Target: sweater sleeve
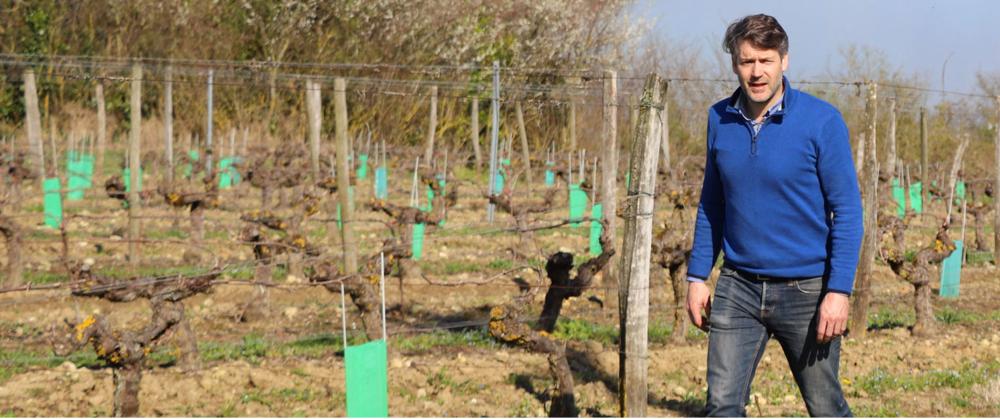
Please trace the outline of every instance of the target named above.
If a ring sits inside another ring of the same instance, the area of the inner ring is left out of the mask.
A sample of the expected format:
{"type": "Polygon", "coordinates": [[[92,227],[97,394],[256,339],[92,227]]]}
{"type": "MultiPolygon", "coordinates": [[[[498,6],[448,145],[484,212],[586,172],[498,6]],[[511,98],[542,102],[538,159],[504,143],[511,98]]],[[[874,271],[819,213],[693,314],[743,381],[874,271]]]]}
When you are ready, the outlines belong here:
{"type": "Polygon", "coordinates": [[[832,216],[829,245],[829,281],[827,286],[828,290],[841,292],[849,295],[853,289],[854,277],[859,259],[859,253],[863,232],[861,196],[849,141],[848,128],[838,112],[825,123],[817,141],[818,153],[817,167],[823,195],[829,212],[828,216],[832,216]]]}
{"type": "Polygon", "coordinates": [[[695,230],[691,254],[689,261],[687,274],[689,278],[707,279],[718,256],[722,245],[724,226],[724,196],[720,176],[714,160],[713,144],[714,140],[713,118],[710,111],[706,140],[706,156],[704,177],[695,225],[695,230]]]}

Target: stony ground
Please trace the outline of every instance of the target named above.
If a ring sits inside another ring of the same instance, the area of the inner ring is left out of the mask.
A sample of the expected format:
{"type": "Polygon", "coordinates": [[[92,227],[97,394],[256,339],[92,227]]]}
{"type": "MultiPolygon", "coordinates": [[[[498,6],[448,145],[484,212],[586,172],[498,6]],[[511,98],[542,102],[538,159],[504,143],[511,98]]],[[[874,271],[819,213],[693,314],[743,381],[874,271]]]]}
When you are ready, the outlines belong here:
{"type": "MultiPolygon", "coordinates": [[[[587,227],[538,232],[533,239],[534,250],[512,234],[497,231],[511,223],[505,214],[498,214],[495,226],[485,224],[483,205],[474,186],[463,185],[459,205],[450,210],[447,224],[429,233],[420,271],[432,281],[450,283],[497,278],[485,285],[439,286],[416,276],[404,281],[401,295],[397,278],[387,284],[390,414],[396,416],[544,416],[554,385],[544,356],[496,343],[483,328],[490,307],[507,301],[518,291],[506,273],[520,265],[511,250],[529,253],[531,265],[541,266],[544,256],[559,249],[585,255],[587,227]]],[[[235,284],[216,286],[213,292],[184,301],[199,343],[199,365],[180,365],[176,337],[171,336],[150,355],[142,383],[140,414],[147,416],[344,416],[345,405],[340,296],[316,287],[306,287],[279,269],[274,275],[283,286],[266,290],[235,284]]],[[[882,265],[877,265],[869,337],[844,341],[841,378],[856,416],[998,416],[1000,408],[1000,276],[989,262],[966,267],[959,299],[934,299],[940,332],[931,339],[914,339],[906,327],[913,324],[912,287],[898,280],[882,265]]],[[[138,326],[150,315],[147,302],[119,304],[70,297],[65,290],[0,294],[0,414],[18,416],[106,416],[111,413],[112,375],[88,348],[65,358],[52,355],[51,340],[64,321],[91,313],[109,314],[116,324],[138,326]]],[[[601,284],[564,308],[556,336],[568,341],[578,406],[583,416],[614,416],[617,411],[616,295],[601,284]]],[[[685,345],[667,344],[673,298],[661,269],[654,269],[651,300],[649,416],[695,416],[704,403],[706,335],[692,329],[685,345]]],[[[190,266],[186,219],[175,227],[170,220],[144,220],[145,235],[161,241],[144,244],[144,272],[204,270],[213,260],[235,267],[252,258],[249,248],[236,242],[239,209],[257,205],[257,191],[227,192],[224,208],[209,211],[207,243],[200,265],[190,266]]],[[[96,218],[72,218],[69,223],[71,256],[95,258],[98,266],[124,270],[124,249],[118,235],[125,223],[124,213],[112,200],[100,197],[68,204],[67,213],[96,218]]],[[[751,416],[804,416],[805,409],[777,343],[771,342],[758,370],[748,411],[751,416]]],[[[42,218],[38,215],[21,221],[32,229],[28,246],[30,279],[42,282],[58,281],[58,235],[37,225],[42,218]]],[[[317,243],[336,249],[336,226],[315,221],[308,236],[317,243]]],[[[365,254],[386,231],[379,223],[361,226],[365,254]]],[[[348,331],[354,340],[360,324],[348,298],[348,331]]],[[[151,215],[183,215],[160,205],[143,211],[151,215]]],[[[247,279],[248,269],[233,268],[226,277],[247,279]]],[[[544,217],[558,220],[566,211],[564,203],[544,217]]],[[[662,209],[656,216],[665,221],[674,216],[662,209]]],[[[406,191],[393,191],[403,204],[406,191]]],[[[532,312],[541,310],[541,296],[532,312]]],[[[362,218],[380,219],[364,212],[362,218]]]]}

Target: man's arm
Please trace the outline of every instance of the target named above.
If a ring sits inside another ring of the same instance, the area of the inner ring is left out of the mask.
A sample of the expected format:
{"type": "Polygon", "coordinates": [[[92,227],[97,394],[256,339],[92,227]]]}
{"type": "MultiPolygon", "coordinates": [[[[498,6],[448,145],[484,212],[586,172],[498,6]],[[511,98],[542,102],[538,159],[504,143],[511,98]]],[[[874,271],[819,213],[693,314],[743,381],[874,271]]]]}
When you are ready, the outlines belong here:
{"type": "Polygon", "coordinates": [[[825,124],[819,140],[818,171],[824,198],[833,215],[831,227],[830,272],[827,286],[828,292],[821,303],[818,314],[817,339],[818,343],[827,343],[844,333],[849,315],[849,296],[852,291],[863,233],[861,197],[850,147],[848,129],[838,113],[825,124]]]}
{"type": "Polygon", "coordinates": [[[708,328],[707,318],[711,311],[710,291],[704,283],[709,275],[721,248],[724,219],[724,200],[721,181],[714,159],[712,148],[713,139],[712,116],[710,111],[707,132],[705,171],[695,226],[694,240],[688,266],[688,280],[687,311],[694,325],[704,330],[708,328]],[[701,318],[704,309],[706,319],[701,318]]]}
{"type": "Polygon", "coordinates": [[[829,259],[830,263],[829,281],[827,287],[829,291],[850,295],[859,258],[859,252],[863,233],[861,197],[849,141],[848,129],[838,113],[824,124],[818,143],[818,173],[824,199],[833,216],[830,235],[831,239],[829,259]]]}
{"type": "Polygon", "coordinates": [[[701,193],[695,224],[695,229],[691,255],[689,259],[687,276],[691,279],[707,279],[716,260],[721,248],[724,226],[724,198],[720,175],[714,161],[712,116],[710,113],[707,137],[705,168],[701,193]]]}

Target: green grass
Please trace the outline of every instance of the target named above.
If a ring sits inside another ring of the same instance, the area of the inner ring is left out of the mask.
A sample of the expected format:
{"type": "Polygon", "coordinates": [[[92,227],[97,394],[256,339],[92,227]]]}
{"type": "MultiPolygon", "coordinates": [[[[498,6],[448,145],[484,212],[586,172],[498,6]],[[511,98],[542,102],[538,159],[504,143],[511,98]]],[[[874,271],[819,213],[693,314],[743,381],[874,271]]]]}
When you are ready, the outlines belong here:
{"type": "Polygon", "coordinates": [[[934,370],[909,374],[893,375],[881,368],[877,368],[868,374],[857,379],[857,386],[872,396],[879,396],[891,391],[923,391],[940,388],[963,389],[968,389],[975,385],[984,383],[998,371],[1000,371],[1000,361],[995,360],[988,363],[968,362],[958,369],[950,370],[934,370]]]}
{"type": "Polygon", "coordinates": [[[5,382],[13,376],[24,372],[33,367],[40,367],[53,368],[67,361],[72,362],[79,367],[93,367],[100,366],[101,362],[93,351],[88,347],[65,357],[52,355],[47,351],[36,352],[19,349],[15,350],[0,351],[0,383],[5,382]]]}
{"type": "Polygon", "coordinates": [[[888,329],[901,327],[905,327],[911,325],[915,322],[915,314],[910,310],[903,309],[903,310],[885,307],[881,307],[874,313],[869,313],[868,318],[868,328],[874,330],[888,329]]]}
{"type": "Polygon", "coordinates": [[[881,400],[873,406],[865,405],[857,405],[851,406],[852,413],[857,417],[900,417],[904,416],[900,409],[897,401],[889,399],[890,400],[881,400]]]}
{"type": "Polygon", "coordinates": [[[585,320],[571,319],[558,319],[553,335],[561,339],[581,341],[596,341],[606,345],[615,345],[618,341],[618,328],[614,326],[603,325],[590,322],[585,320]]]}
{"type": "Polygon", "coordinates": [[[394,347],[400,350],[410,352],[422,352],[437,348],[460,347],[470,347],[495,348],[500,345],[488,334],[485,328],[480,328],[464,331],[434,331],[429,333],[410,336],[395,339],[393,343],[394,347]]]}
{"type": "Polygon", "coordinates": [[[443,367],[434,374],[427,378],[427,384],[437,392],[449,388],[454,395],[461,395],[475,394],[486,388],[484,384],[477,385],[470,380],[462,380],[454,378],[448,371],[446,367],[443,367]]]}
{"type": "MultiPolygon", "coordinates": [[[[559,319],[553,334],[556,338],[578,341],[596,341],[606,345],[617,345],[619,336],[618,326],[601,324],[579,319],[559,319]]],[[[669,341],[673,328],[670,323],[655,321],[648,326],[648,339],[650,343],[659,344],[665,344],[669,341]]],[[[707,336],[697,328],[691,326],[687,332],[687,339],[703,339],[707,336]]]]}
{"type": "Polygon", "coordinates": [[[66,273],[54,272],[27,271],[23,273],[23,279],[28,283],[34,285],[51,284],[66,281],[67,277],[66,273]]]}
{"type": "Polygon", "coordinates": [[[499,259],[494,259],[489,262],[486,267],[492,270],[498,270],[503,271],[511,269],[514,267],[514,262],[508,259],[498,258],[499,259]]]}
{"type": "Polygon", "coordinates": [[[146,239],[155,240],[181,240],[186,239],[190,236],[185,232],[178,229],[169,229],[167,230],[154,230],[144,231],[143,234],[146,239]]]}
{"type": "Polygon", "coordinates": [[[935,312],[935,318],[939,321],[946,324],[971,324],[986,320],[986,316],[975,312],[949,307],[945,307],[935,312]]]}

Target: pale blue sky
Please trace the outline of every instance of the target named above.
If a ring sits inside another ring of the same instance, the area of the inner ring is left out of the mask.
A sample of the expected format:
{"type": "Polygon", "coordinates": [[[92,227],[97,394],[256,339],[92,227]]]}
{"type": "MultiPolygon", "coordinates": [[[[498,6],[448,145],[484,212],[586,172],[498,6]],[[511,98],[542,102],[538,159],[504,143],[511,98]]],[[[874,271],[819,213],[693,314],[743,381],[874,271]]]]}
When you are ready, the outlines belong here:
{"type": "Polygon", "coordinates": [[[867,45],[885,52],[890,63],[922,76],[935,89],[941,89],[942,64],[947,60],[944,82],[945,90],[979,93],[974,76],[977,71],[1000,73],[1000,1],[988,0],[846,0],[830,1],[788,0],[724,1],[638,0],[632,12],[641,18],[654,20],[653,30],[673,40],[697,45],[708,60],[720,49],[720,42],[726,27],[731,21],[748,14],[765,13],[776,17],[788,33],[790,40],[790,66],[788,74],[792,78],[824,79],[828,68],[835,68],[839,62],[838,48],[851,44],[867,45]]]}

